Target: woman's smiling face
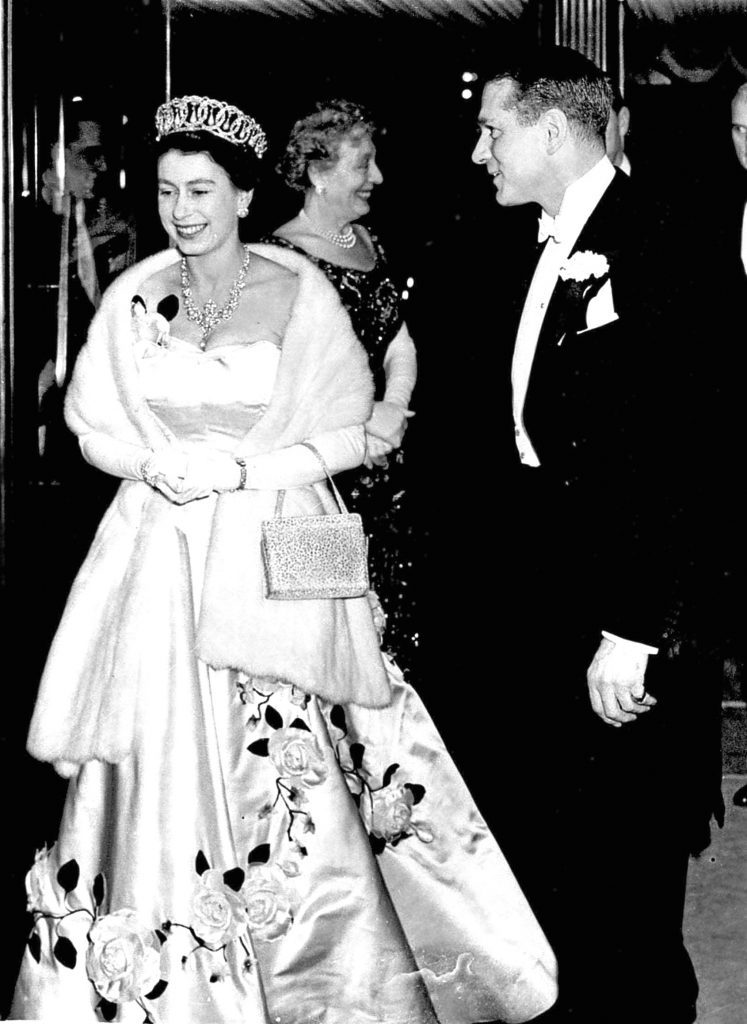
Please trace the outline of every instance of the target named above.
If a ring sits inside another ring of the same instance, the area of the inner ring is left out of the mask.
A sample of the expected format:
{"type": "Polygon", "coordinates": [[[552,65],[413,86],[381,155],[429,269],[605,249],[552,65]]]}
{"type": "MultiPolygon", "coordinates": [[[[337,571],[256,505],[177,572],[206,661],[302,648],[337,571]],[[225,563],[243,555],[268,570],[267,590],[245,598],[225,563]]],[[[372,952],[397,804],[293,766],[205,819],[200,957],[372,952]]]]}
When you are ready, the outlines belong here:
{"type": "Polygon", "coordinates": [[[373,189],[384,180],[376,162],[376,149],[368,133],[351,135],[340,142],[337,162],[328,170],[318,173],[318,183],[324,187],[325,200],[346,221],[354,221],[366,215],[370,209],[370,199],[373,189]]]}
{"type": "Polygon", "coordinates": [[[177,150],[168,150],[158,161],[158,206],[161,223],[169,236],[185,256],[200,255],[217,250],[238,237],[237,211],[240,203],[247,201],[250,193],[242,192],[233,184],[225,170],[206,153],[184,153],[177,150]]]}

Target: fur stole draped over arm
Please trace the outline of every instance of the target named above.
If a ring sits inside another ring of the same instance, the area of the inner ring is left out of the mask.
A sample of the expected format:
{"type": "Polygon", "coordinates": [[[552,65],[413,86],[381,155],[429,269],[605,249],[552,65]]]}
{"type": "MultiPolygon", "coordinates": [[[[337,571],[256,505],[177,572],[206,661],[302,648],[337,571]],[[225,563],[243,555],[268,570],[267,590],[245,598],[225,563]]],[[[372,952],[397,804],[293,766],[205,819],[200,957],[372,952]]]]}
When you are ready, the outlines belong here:
{"type": "MultiPolygon", "coordinates": [[[[168,672],[151,672],[147,662],[173,661],[175,649],[193,653],[214,668],[238,668],[250,675],[288,682],[330,701],[376,707],[389,704],[390,690],[367,598],[288,602],[266,600],[259,542],[262,520],[272,515],[276,493],[256,490],[223,494],[212,500],[212,523],[205,561],[195,574],[204,581],[197,609],[176,593],[191,574],[179,530],[170,525],[171,503],[144,483],[125,480],[101,526],[72,591],[47,662],[29,735],[29,752],[73,771],[76,764],[95,758],[117,763],[132,753],[142,719],[149,714],[155,680],[168,677],[168,672]]],[[[258,243],[251,251],[286,266],[298,276],[298,291],[285,332],[274,390],[264,415],[236,445],[235,455],[266,455],[330,431],[363,425],[370,415],[374,390],[367,357],[332,286],[312,263],[296,253],[258,243]]],[[[75,368],[66,399],[66,422],[78,436],[93,431],[156,450],[177,442],[149,407],[141,388],[131,328],[131,300],[148,278],[178,259],[178,252],[169,249],[130,268],[107,291],[75,368]]],[[[289,490],[289,515],[336,511],[325,484],[289,490]]]]}
{"type": "MultiPolygon", "coordinates": [[[[218,499],[207,562],[198,636],[198,654],[213,667],[238,667],[251,676],[278,678],[335,703],[355,703],[370,707],[386,706],[390,700],[390,691],[367,599],[272,601],[264,597],[264,577],[260,554],[260,524],[272,511],[260,491],[223,494],[218,499]]],[[[277,247],[257,245],[254,249],[294,270],[300,278],[299,294],[284,336],[281,361],[270,404],[264,416],[237,447],[235,454],[252,456],[290,446],[329,430],[367,422],[372,407],[373,385],[367,357],[332,286],[304,256],[277,247]]],[[[338,511],[324,484],[294,493],[295,515],[338,511]]]]}

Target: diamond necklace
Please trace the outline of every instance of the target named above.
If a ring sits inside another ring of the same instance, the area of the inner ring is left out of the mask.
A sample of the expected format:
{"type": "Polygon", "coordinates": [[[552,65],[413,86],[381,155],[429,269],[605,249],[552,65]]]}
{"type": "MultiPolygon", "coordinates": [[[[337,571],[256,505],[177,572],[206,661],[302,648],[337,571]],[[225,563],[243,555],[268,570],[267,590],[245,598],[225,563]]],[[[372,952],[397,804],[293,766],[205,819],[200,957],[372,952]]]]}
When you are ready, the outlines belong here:
{"type": "Polygon", "coordinates": [[[219,309],[213,299],[209,299],[199,311],[193,299],[186,257],[182,257],[180,266],[181,270],[181,290],[188,319],[198,325],[202,331],[201,350],[205,351],[209,335],[222,322],[228,321],[234,313],[238,305],[241,293],[245,287],[251,252],[248,244],[243,244],[244,254],[240,270],[229,291],[229,296],[225,305],[219,309]]]}
{"type": "Polygon", "coordinates": [[[339,247],[345,249],[350,249],[357,243],[357,236],[353,230],[352,225],[349,224],[347,230],[340,232],[329,232],[316,227],[311,221],[305,210],[301,210],[302,214],[309,224],[314,232],[339,247]]]}

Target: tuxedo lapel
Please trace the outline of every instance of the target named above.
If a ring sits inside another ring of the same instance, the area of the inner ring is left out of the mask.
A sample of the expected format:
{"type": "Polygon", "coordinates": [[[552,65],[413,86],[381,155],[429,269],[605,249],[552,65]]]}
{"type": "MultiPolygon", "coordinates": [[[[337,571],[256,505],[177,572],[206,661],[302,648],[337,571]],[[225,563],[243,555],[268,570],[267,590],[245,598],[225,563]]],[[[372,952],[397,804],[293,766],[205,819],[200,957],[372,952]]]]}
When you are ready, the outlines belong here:
{"type": "Polygon", "coordinates": [[[549,303],[538,341],[523,410],[524,423],[542,461],[543,456],[540,448],[554,447],[554,425],[559,417],[568,422],[574,416],[566,405],[578,391],[585,376],[594,373],[603,354],[597,347],[606,343],[595,331],[579,334],[586,326],[586,310],[593,293],[609,280],[613,297],[620,282],[620,269],[617,258],[625,228],[625,210],[630,183],[622,173],[618,172],[585,224],[569,255],[568,264],[575,253],[590,252],[607,259],[609,270],[603,277],[581,285],[578,281],[558,279],[549,303]]]}
{"type": "MultiPolygon", "coordinates": [[[[628,178],[618,170],[612,182],[587,220],[569,255],[569,262],[575,254],[588,251],[605,256],[612,267],[620,244],[621,208],[625,195],[629,189],[628,178]]],[[[565,282],[559,278],[552,295],[539,337],[538,352],[548,346],[558,345],[572,320],[578,298],[572,282],[565,282]]]]}

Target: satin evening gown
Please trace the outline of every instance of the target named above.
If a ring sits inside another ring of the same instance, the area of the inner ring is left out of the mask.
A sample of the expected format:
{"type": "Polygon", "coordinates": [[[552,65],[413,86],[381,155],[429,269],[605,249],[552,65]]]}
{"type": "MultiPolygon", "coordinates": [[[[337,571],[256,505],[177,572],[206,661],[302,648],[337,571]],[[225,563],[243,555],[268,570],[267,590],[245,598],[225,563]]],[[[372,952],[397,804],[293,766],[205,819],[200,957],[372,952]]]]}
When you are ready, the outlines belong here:
{"type": "MultiPolygon", "coordinates": [[[[109,545],[113,566],[133,541],[128,516],[150,502],[154,600],[133,650],[120,652],[146,678],[151,702],[132,754],[118,765],[88,761],[70,783],[57,843],[39,852],[26,880],[33,925],[16,988],[11,1019],[82,1023],[99,1020],[177,1024],[442,1024],[529,1020],[554,1002],[555,960],[521,891],[418,697],[392,660],[385,656],[393,691],[392,705],[384,710],[331,706],[290,686],[258,681],[232,670],[214,671],[194,656],[195,632],[214,497],[177,507],[141,482],[129,482],[103,519],[92,548],[109,545]]],[[[184,444],[229,448],[259,419],[272,391],[280,350],[270,341],[206,351],[171,338],[168,347],[153,346],[138,363],[151,408],[184,444]]],[[[80,574],[97,614],[81,618],[80,643],[98,643],[107,627],[107,583],[87,581],[85,565],[80,574]]]]}

